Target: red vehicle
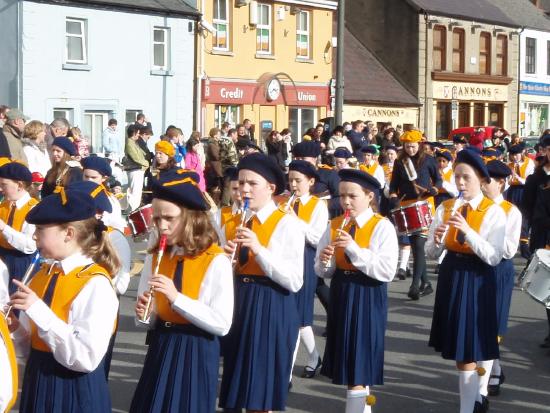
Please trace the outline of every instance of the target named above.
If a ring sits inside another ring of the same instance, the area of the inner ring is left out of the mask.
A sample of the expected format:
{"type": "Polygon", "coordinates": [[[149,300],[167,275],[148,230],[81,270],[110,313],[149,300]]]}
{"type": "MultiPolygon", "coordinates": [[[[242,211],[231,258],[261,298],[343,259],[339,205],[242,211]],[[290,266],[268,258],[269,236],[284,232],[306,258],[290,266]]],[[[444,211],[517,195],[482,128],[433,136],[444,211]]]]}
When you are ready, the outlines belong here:
{"type": "MultiPolygon", "coordinates": [[[[453,130],[449,133],[448,138],[452,143],[453,137],[457,135],[467,137],[468,142],[472,136],[474,136],[475,132],[480,128],[485,130],[485,134],[488,139],[492,138],[493,129],[497,128],[497,126],[474,126],[470,127],[464,127],[458,128],[453,130]]],[[[506,130],[505,132],[505,136],[510,134],[506,130]]]]}

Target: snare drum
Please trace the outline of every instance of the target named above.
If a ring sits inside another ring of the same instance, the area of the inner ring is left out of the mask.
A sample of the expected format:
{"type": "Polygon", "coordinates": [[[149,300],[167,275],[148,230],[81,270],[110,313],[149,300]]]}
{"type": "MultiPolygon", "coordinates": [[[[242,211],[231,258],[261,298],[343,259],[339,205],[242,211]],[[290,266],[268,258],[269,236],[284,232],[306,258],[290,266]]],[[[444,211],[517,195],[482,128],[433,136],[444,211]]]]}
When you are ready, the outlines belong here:
{"type": "Polygon", "coordinates": [[[128,221],[134,238],[141,237],[145,237],[153,227],[153,214],[152,205],[148,204],[132,212],[128,216],[128,221]]]}
{"type": "Polygon", "coordinates": [[[398,235],[410,235],[428,230],[433,218],[431,206],[427,201],[419,201],[405,206],[401,206],[390,211],[390,214],[397,230],[398,235]]]}
{"type": "Polygon", "coordinates": [[[533,256],[528,266],[518,281],[518,283],[522,290],[528,293],[533,299],[549,308],[550,308],[550,250],[542,249],[538,249],[533,256]]]}

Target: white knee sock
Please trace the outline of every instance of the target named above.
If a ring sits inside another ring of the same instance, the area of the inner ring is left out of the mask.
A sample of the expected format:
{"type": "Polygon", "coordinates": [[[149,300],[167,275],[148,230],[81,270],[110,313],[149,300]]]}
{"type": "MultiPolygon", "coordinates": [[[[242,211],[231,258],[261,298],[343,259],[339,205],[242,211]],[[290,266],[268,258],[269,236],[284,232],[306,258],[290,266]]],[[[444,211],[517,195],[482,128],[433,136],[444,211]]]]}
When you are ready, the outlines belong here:
{"type": "Polygon", "coordinates": [[[399,269],[401,269],[406,270],[408,265],[409,257],[411,252],[411,248],[409,247],[403,248],[405,247],[400,247],[399,254],[399,269]]]}
{"type": "Polygon", "coordinates": [[[346,406],[345,413],[371,413],[371,406],[366,404],[366,399],[370,392],[367,386],[365,390],[348,390],[347,393],[346,406]]]}
{"type": "Polygon", "coordinates": [[[459,371],[459,379],[460,401],[460,413],[472,413],[474,409],[476,399],[479,392],[479,378],[478,374],[476,370],[470,371],[459,371]]]}
{"type": "Polygon", "coordinates": [[[314,368],[317,366],[319,355],[318,351],[316,349],[314,336],[313,331],[311,325],[300,329],[300,337],[303,344],[308,354],[307,366],[314,368]]]}
{"type": "MultiPolygon", "coordinates": [[[[488,388],[489,380],[493,363],[493,360],[489,360],[487,361],[481,361],[477,362],[477,366],[485,369],[485,374],[479,377],[479,389],[480,395],[484,396],[488,396],[488,388]]],[[[477,400],[481,402],[481,397],[477,400]]]]}
{"type": "MultiPolygon", "coordinates": [[[[500,376],[502,372],[499,359],[494,359],[493,362],[491,374],[493,376],[500,376]]],[[[498,378],[494,379],[490,379],[488,384],[498,385],[500,380],[498,378]]]]}
{"type": "Polygon", "coordinates": [[[292,364],[290,373],[289,382],[293,381],[292,380],[292,373],[296,358],[299,347],[300,339],[300,334],[299,332],[297,339],[294,351],[293,356],[292,364]]]}

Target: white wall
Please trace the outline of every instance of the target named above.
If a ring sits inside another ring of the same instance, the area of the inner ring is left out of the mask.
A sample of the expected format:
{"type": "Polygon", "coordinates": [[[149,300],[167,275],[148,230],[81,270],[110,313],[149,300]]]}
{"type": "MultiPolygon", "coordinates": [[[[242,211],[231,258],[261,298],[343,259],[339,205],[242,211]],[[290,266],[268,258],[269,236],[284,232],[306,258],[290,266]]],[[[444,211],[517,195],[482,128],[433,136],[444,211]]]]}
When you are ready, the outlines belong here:
{"type": "Polygon", "coordinates": [[[17,75],[18,55],[17,51],[18,47],[18,35],[17,31],[18,11],[18,3],[12,0],[0,0],[0,90],[0,105],[5,104],[15,108],[18,104],[17,88],[18,89],[17,75]]]}
{"type": "Polygon", "coordinates": [[[25,113],[32,118],[51,121],[54,107],[74,108],[74,124],[82,126],[84,110],[112,110],[120,125],[124,125],[126,109],[142,109],[150,121],[157,136],[170,124],[178,125],[187,134],[191,131],[193,118],[194,36],[193,30],[189,31],[189,25],[192,20],[81,8],[24,2],[23,11],[23,105],[25,113]],[[88,63],[91,69],[87,71],[64,70],[65,36],[65,17],[88,19],[88,63]],[[153,54],[152,33],[154,26],[171,27],[171,71],[174,76],[160,76],[151,74],[153,54]]]}
{"type": "Polygon", "coordinates": [[[550,32],[545,32],[525,29],[522,33],[520,37],[521,46],[520,47],[521,52],[520,61],[520,80],[524,81],[544,83],[550,84],[550,77],[547,70],[547,44],[550,40],[550,32]],[[528,37],[537,39],[536,46],[536,74],[529,74],[525,72],[526,58],[526,38],[528,37]]]}

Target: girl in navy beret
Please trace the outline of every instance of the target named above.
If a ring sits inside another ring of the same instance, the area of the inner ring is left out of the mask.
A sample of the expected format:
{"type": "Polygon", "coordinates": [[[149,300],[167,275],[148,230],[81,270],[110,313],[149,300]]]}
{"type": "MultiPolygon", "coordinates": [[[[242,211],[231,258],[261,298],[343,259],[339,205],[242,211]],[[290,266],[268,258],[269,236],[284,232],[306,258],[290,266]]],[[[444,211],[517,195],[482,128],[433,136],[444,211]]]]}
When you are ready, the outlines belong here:
{"type": "Polygon", "coordinates": [[[331,379],[333,383],[347,386],[346,413],[370,413],[374,398],[370,393],[370,386],[383,384],[384,341],[387,319],[387,285],[394,277],[397,264],[397,238],[393,223],[375,212],[377,202],[375,198],[380,186],[377,180],[367,173],[358,170],[346,169],[339,172],[340,180],[339,189],[341,206],[349,216],[348,220],[345,215],[332,219],[321,238],[316,252],[315,267],[317,275],[326,278],[332,278],[330,290],[330,301],[327,326],[327,340],[321,373],[331,379]]]}
{"type": "Polygon", "coordinates": [[[73,159],[77,156],[77,152],[73,142],[69,138],[63,137],[54,138],[51,151],[52,155],[52,167],[46,174],[41,193],[42,198],[52,194],[57,186],[67,187],[72,182],[78,181],[82,180],[82,171],[80,163],[73,159]]]}

